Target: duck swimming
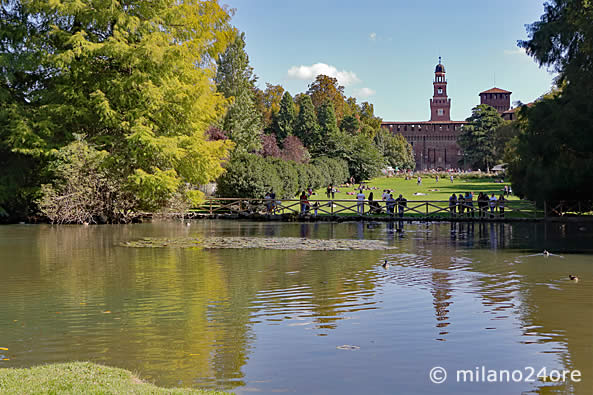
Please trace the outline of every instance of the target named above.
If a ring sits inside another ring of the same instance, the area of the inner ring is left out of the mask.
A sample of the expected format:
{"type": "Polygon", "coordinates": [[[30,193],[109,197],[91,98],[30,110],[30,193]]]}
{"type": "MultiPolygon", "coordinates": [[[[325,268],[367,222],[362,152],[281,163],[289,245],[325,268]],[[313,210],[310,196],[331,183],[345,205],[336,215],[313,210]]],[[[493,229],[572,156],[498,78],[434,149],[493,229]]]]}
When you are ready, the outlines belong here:
{"type": "Polygon", "coordinates": [[[570,274],[569,277],[569,279],[573,281],[578,282],[579,280],[578,276],[570,274]]]}
{"type": "Polygon", "coordinates": [[[383,268],[389,268],[390,266],[389,262],[388,262],[386,259],[382,265],[383,268]]]}

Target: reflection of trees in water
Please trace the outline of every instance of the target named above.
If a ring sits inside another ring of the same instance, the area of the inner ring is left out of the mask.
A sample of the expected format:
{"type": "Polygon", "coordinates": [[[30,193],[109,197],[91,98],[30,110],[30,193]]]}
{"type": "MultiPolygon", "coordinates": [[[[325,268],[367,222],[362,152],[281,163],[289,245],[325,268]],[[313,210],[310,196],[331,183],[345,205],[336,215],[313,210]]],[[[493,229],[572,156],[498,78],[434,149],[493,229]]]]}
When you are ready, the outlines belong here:
{"type": "MultiPolygon", "coordinates": [[[[288,322],[297,317],[311,320],[318,330],[325,331],[336,327],[338,321],[360,310],[371,308],[376,274],[365,264],[379,261],[383,251],[355,251],[320,252],[268,250],[215,250],[151,248],[138,249],[118,247],[119,242],[146,237],[193,235],[195,226],[176,223],[153,227],[137,226],[36,228],[41,234],[19,254],[37,260],[27,268],[27,278],[38,278],[36,286],[40,291],[25,297],[22,305],[8,312],[8,316],[17,316],[32,327],[43,327],[43,334],[2,333],[13,344],[20,338],[35,338],[35,348],[59,347],[53,358],[92,360],[137,371],[143,377],[165,385],[196,385],[230,389],[244,384],[242,371],[255,335],[250,328],[257,320],[278,319],[288,322]],[[263,301],[260,296],[267,291],[271,296],[263,301]],[[54,310],[63,313],[57,317],[54,310]]],[[[313,237],[329,238],[332,233],[344,237],[352,230],[306,223],[305,230],[313,237]]],[[[259,224],[244,224],[239,231],[243,234],[284,233],[279,227],[266,227],[262,233],[259,224]]],[[[23,293],[15,287],[13,295],[23,293]]],[[[29,363],[50,362],[38,359],[29,363]]],[[[221,233],[237,233],[223,229],[221,233]]]]}
{"type": "Polygon", "coordinates": [[[336,321],[344,319],[346,314],[371,308],[374,303],[370,300],[374,293],[376,273],[366,270],[365,263],[379,261],[383,251],[334,251],[330,252],[310,251],[273,251],[254,250],[242,253],[252,255],[254,260],[265,263],[261,269],[267,273],[265,281],[259,289],[259,293],[251,302],[250,310],[257,319],[269,320],[303,318],[310,319],[318,328],[331,329],[336,327],[336,321]]]}

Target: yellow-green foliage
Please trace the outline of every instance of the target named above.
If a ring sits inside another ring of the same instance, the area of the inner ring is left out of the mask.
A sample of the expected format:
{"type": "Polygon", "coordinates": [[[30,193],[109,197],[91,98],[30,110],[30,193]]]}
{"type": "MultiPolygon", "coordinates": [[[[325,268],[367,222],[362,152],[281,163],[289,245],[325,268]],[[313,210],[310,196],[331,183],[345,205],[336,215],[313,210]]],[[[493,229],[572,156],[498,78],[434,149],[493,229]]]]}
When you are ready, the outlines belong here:
{"type": "Polygon", "coordinates": [[[74,133],[82,134],[91,146],[108,152],[110,157],[106,162],[112,166],[112,175],[120,180],[123,189],[137,192],[143,208],[153,208],[165,203],[181,185],[206,183],[218,177],[223,171],[221,164],[232,146],[230,142],[212,142],[205,139],[204,130],[224,113],[227,101],[214,87],[215,59],[235,36],[228,12],[214,0],[111,1],[97,0],[29,0],[17,2],[18,6],[6,8],[15,16],[2,21],[0,29],[7,34],[7,44],[3,53],[9,87],[18,92],[12,102],[0,109],[0,124],[9,150],[23,154],[44,157],[51,149],[63,147],[72,141],[74,133]],[[27,27],[20,21],[28,19],[16,17],[20,13],[33,22],[27,27]]]}

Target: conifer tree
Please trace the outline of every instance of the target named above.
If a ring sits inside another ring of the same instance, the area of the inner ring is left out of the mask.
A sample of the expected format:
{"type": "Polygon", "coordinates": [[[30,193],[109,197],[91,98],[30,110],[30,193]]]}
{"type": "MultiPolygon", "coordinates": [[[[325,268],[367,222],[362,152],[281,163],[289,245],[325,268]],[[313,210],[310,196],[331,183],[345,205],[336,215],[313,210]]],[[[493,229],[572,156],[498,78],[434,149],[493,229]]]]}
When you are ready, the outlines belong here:
{"type": "Polygon", "coordinates": [[[261,115],[254,104],[249,91],[244,89],[235,100],[228,110],[224,120],[223,129],[230,132],[230,138],[236,145],[235,150],[239,152],[255,152],[261,149],[261,140],[262,128],[261,115]]]}
{"type": "Polygon", "coordinates": [[[319,143],[321,139],[319,126],[317,122],[317,116],[310,96],[306,95],[300,95],[298,104],[300,108],[295,124],[294,131],[294,135],[300,139],[304,144],[305,146],[310,147],[319,143]]]}
{"type": "Polygon", "coordinates": [[[277,136],[280,142],[281,142],[287,137],[293,134],[293,129],[295,122],[296,116],[295,105],[291,95],[287,90],[282,97],[280,104],[280,109],[275,119],[275,127],[277,136]]]}

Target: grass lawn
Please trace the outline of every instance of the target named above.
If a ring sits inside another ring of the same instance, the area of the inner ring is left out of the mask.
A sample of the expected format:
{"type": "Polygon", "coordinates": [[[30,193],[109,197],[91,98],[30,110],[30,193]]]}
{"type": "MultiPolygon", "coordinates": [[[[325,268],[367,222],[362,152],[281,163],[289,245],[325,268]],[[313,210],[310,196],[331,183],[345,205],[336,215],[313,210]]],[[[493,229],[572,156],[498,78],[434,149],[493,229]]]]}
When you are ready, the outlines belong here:
{"type": "Polygon", "coordinates": [[[5,368],[0,368],[0,392],[4,394],[39,394],[43,393],[60,394],[184,394],[227,394],[223,392],[213,392],[189,389],[166,389],[144,382],[135,376],[129,371],[123,369],[108,367],[87,362],[72,362],[74,363],[53,364],[21,369],[5,368]]]}
{"type": "MultiPolygon", "coordinates": [[[[371,191],[365,189],[364,193],[367,198],[372,191],[375,200],[381,200],[381,196],[384,189],[389,189],[393,190],[393,195],[395,199],[401,194],[409,201],[418,200],[447,201],[453,192],[457,195],[460,193],[473,192],[475,201],[479,192],[484,192],[490,194],[494,193],[497,198],[503,191],[505,185],[510,185],[510,182],[502,183],[496,183],[490,178],[470,178],[462,179],[454,177],[453,183],[448,179],[440,179],[437,183],[434,177],[429,178],[423,175],[421,184],[417,186],[417,178],[413,177],[409,180],[399,177],[381,177],[375,178],[365,183],[364,185],[378,188],[371,191]],[[414,193],[422,193],[426,195],[414,195],[414,193]]],[[[335,194],[335,199],[355,199],[355,195],[348,195],[347,192],[354,192],[358,189],[358,184],[355,186],[346,187],[338,186],[340,192],[335,194]]],[[[316,191],[318,199],[326,199],[326,189],[322,188],[316,191]]],[[[513,200],[520,200],[515,196],[510,196],[506,199],[513,200]]]]}

